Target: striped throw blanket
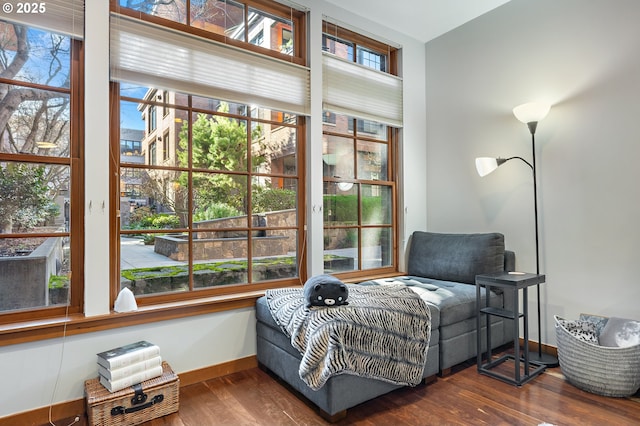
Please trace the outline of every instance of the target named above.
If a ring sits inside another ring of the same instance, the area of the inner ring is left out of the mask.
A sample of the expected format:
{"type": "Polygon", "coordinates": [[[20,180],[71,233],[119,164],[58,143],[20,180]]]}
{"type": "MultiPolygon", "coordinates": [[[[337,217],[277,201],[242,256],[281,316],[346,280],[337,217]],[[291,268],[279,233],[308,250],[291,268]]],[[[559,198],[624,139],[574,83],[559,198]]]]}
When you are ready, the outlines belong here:
{"type": "Polygon", "coordinates": [[[292,346],[298,350],[302,356],[299,372],[300,377],[312,389],[319,390],[331,376],[342,374],[349,374],[386,381],[394,384],[415,386],[421,381],[426,360],[431,331],[430,310],[417,294],[403,285],[367,286],[349,285],[349,305],[334,307],[308,307],[301,288],[285,288],[266,291],[267,303],[275,321],[290,338],[292,346]]]}

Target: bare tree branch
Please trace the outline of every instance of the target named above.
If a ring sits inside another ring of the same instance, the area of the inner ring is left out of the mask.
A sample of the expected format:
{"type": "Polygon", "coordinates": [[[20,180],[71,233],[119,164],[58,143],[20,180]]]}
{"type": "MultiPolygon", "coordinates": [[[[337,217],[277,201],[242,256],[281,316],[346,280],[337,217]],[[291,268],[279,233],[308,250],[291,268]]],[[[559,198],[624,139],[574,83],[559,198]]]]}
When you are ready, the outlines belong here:
{"type": "MultiPolygon", "coordinates": [[[[14,78],[20,71],[29,58],[30,47],[27,38],[27,34],[28,32],[26,27],[21,25],[13,24],[14,34],[15,32],[16,54],[13,59],[0,73],[0,77],[8,79],[14,78]]],[[[0,90],[0,96],[2,96],[2,92],[0,90]]]]}

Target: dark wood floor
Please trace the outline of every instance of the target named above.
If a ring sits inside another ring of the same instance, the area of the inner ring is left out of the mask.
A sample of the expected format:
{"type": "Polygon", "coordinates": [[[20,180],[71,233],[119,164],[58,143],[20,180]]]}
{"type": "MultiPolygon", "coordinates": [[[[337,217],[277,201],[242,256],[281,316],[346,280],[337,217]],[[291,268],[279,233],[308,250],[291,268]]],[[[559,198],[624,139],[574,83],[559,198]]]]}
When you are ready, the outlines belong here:
{"type": "MultiPolygon", "coordinates": [[[[566,382],[559,368],[549,369],[522,387],[516,387],[490,377],[478,374],[474,363],[469,363],[457,367],[453,373],[428,385],[400,389],[348,410],[347,417],[336,424],[369,426],[390,425],[396,426],[403,425],[472,425],[511,426],[520,425],[535,426],[545,423],[559,426],[580,425],[625,426],[640,425],[640,393],[630,398],[607,398],[579,390],[566,382]]],[[[268,373],[258,368],[248,370],[180,388],[179,412],[146,423],[146,426],[270,425],[328,425],[311,406],[301,400],[287,387],[268,373]]],[[[87,425],[84,417],[75,426],[87,425]]],[[[59,421],[56,425],[67,425],[71,422],[59,421]]]]}
{"type": "MultiPolygon", "coordinates": [[[[519,388],[477,373],[475,365],[469,363],[452,374],[429,385],[400,389],[351,409],[339,425],[536,425],[546,422],[555,425],[640,425],[640,395],[629,398],[607,398],[579,390],[565,381],[559,368],[549,369],[528,383],[519,388]]],[[[149,422],[148,426],[170,425],[175,426],[230,425],[323,425],[328,424],[309,406],[293,394],[288,388],[261,369],[257,368],[185,387],[180,392],[180,408],[178,413],[149,422]]]]}

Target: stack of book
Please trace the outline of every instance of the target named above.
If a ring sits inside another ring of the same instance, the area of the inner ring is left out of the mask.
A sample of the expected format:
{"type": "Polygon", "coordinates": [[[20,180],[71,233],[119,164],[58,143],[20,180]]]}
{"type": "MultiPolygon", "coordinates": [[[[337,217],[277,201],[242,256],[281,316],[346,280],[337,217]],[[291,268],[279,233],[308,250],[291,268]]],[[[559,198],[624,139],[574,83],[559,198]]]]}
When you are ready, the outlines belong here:
{"type": "Polygon", "coordinates": [[[100,383],[106,387],[110,392],[115,392],[153,378],[163,375],[162,361],[159,347],[146,341],[140,341],[131,344],[116,348],[103,352],[97,354],[98,358],[98,366],[100,383]]]}

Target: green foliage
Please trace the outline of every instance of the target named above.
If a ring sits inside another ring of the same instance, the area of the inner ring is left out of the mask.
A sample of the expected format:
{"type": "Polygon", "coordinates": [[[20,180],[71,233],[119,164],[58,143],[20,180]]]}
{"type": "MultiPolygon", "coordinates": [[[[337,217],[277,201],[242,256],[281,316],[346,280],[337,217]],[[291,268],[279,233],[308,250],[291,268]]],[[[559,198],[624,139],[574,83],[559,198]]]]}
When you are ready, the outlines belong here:
{"type": "Polygon", "coordinates": [[[238,216],[242,215],[244,214],[233,207],[227,204],[223,203],[216,203],[208,206],[204,209],[196,209],[196,210],[193,216],[193,221],[202,221],[238,216]]]}
{"type": "MultiPolygon", "coordinates": [[[[264,156],[252,155],[250,164],[248,164],[248,151],[249,147],[246,121],[235,119],[220,115],[210,116],[203,114],[198,114],[197,118],[191,125],[192,141],[192,164],[194,168],[221,171],[247,171],[250,166],[253,171],[266,161],[264,156]]],[[[198,173],[193,175],[193,185],[197,190],[197,202],[202,205],[223,202],[240,211],[247,211],[247,183],[246,176],[221,173],[210,174],[198,173]]],[[[189,165],[188,132],[189,126],[184,125],[180,131],[178,157],[180,166],[185,166],[189,165]]],[[[262,132],[261,127],[257,126],[251,130],[251,136],[254,141],[258,140],[262,132]]],[[[229,104],[222,102],[217,112],[229,113],[229,104]]],[[[179,183],[186,187],[186,174],[179,177],[179,183]]]]}
{"type": "Polygon", "coordinates": [[[122,277],[132,281],[160,277],[175,276],[179,274],[188,272],[188,267],[185,265],[179,265],[175,266],[164,266],[141,268],[134,268],[120,271],[122,277]]]}
{"type": "Polygon", "coordinates": [[[254,196],[252,200],[253,204],[253,213],[257,213],[293,209],[296,207],[296,192],[292,190],[276,188],[272,189],[266,189],[263,187],[254,188],[254,196]]]}
{"type": "Polygon", "coordinates": [[[162,213],[153,213],[149,207],[145,206],[134,209],[130,216],[130,223],[127,229],[174,229],[180,227],[180,220],[178,216],[172,214],[162,213]]]}
{"type": "Polygon", "coordinates": [[[65,275],[55,275],[51,274],[49,278],[48,288],[52,289],[59,288],[64,288],[69,286],[69,277],[65,275]]]}
{"type": "Polygon", "coordinates": [[[168,229],[166,228],[174,229],[180,227],[180,221],[178,217],[174,215],[170,214],[156,214],[151,217],[151,224],[153,228],[160,229],[168,229]]]}
{"type": "Polygon", "coordinates": [[[18,163],[8,163],[0,168],[0,229],[11,233],[14,227],[30,229],[43,222],[49,215],[51,211],[49,207],[51,202],[48,196],[48,189],[44,166],[35,166],[18,163]]]}
{"type": "Polygon", "coordinates": [[[325,221],[330,221],[328,220],[344,223],[357,223],[358,219],[358,200],[357,195],[325,195],[323,198],[324,204],[323,209],[325,217],[325,221]]]}
{"type": "Polygon", "coordinates": [[[156,242],[155,241],[157,234],[143,234],[142,237],[144,245],[152,245],[156,242]]]}
{"type": "MultiPolygon", "coordinates": [[[[173,277],[182,274],[188,273],[188,265],[176,265],[174,266],[161,266],[141,268],[134,268],[125,270],[121,270],[121,276],[126,279],[132,281],[157,278],[160,277],[173,277]]],[[[217,272],[237,270],[247,270],[249,263],[245,260],[223,260],[225,261],[206,263],[198,263],[193,265],[193,272],[217,272]]],[[[285,265],[289,266],[296,265],[297,260],[295,256],[281,256],[268,258],[254,259],[253,264],[254,267],[260,265],[270,266],[285,265]]],[[[345,258],[342,256],[326,254],[323,257],[325,262],[338,260],[345,258]]]]}
{"type": "MultiPolygon", "coordinates": [[[[325,221],[331,221],[349,224],[358,223],[358,195],[325,195],[323,199],[324,204],[323,209],[324,209],[325,221]],[[329,212],[332,215],[329,217],[329,212]]],[[[387,210],[383,204],[384,200],[380,197],[362,197],[362,209],[363,223],[379,223],[380,219],[375,220],[372,218],[380,218],[380,214],[386,214],[387,210]]],[[[388,218],[384,218],[383,221],[388,221],[388,218]]]]}
{"type": "Polygon", "coordinates": [[[54,202],[50,201],[49,201],[47,205],[44,210],[45,210],[45,214],[47,219],[52,219],[56,217],[60,214],[60,206],[54,202]]]}
{"type": "Polygon", "coordinates": [[[147,206],[143,206],[137,208],[133,210],[130,215],[130,223],[129,227],[132,229],[141,229],[150,227],[151,223],[151,218],[153,214],[152,210],[147,206]]]}

